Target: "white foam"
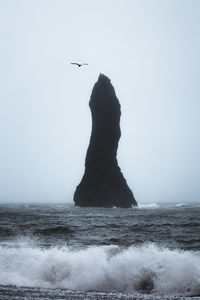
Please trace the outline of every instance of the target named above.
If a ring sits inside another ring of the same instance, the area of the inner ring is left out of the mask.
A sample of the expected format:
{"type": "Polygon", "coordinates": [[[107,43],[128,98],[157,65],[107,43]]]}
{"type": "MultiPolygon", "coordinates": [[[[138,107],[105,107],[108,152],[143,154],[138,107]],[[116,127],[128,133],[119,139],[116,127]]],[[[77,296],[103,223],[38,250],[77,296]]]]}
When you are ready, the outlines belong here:
{"type": "Polygon", "coordinates": [[[181,207],[188,206],[188,204],[186,203],[179,203],[174,205],[177,207],[181,207]]]}
{"type": "Polygon", "coordinates": [[[148,209],[154,209],[159,208],[159,205],[156,203],[151,203],[149,204],[138,204],[138,208],[142,208],[143,210],[143,208],[148,209]]]}
{"type": "Polygon", "coordinates": [[[43,249],[32,245],[30,246],[24,244],[17,248],[8,248],[0,246],[0,284],[6,285],[31,286],[54,288],[64,288],[78,290],[117,291],[123,291],[130,292],[141,291],[145,292],[149,291],[161,294],[175,294],[192,295],[200,293],[200,257],[198,253],[186,252],[182,252],[159,247],[153,244],[144,245],[140,247],[130,247],[124,251],[115,245],[108,246],[90,247],[83,250],[70,250],[66,247],[55,247],[48,249],[43,249]]]}

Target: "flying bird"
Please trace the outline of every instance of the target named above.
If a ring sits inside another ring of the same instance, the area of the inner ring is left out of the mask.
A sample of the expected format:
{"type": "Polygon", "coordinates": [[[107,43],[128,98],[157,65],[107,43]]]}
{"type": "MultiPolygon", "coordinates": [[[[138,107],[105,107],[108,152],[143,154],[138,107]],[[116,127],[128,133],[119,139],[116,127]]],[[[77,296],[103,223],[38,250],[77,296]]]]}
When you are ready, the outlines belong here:
{"type": "Polygon", "coordinates": [[[88,63],[80,63],[82,64],[72,62],[71,64],[74,65],[78,65],[76,66],[80,67],[84,65],[88,65],[88,63]]]}

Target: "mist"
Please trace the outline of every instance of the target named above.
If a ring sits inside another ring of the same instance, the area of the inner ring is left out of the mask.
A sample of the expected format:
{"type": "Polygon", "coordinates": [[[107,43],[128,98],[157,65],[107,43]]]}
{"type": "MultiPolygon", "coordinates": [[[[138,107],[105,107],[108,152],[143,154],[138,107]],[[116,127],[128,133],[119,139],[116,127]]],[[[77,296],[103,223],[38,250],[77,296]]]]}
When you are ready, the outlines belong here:
{"type": "Polygon", "coordinates": [[[196,0],[170,0],[166,1],[152,0],[103,1],[59,0],[29,0],[8,1],[0,0],[0,36],[1,40],[0,51],[0,100],[1,104],[0,115],[0,202],[73,202],[73,194],[82,177],[84,170],[84,162],[91,131],[91,118],[88,104],[93,86],[101,72],[111,79],[121,106],[121,137],[118,150],[118,163],[138,203],[165,202],[198,202],[200,197],[199,128],[200,62],[199,58],[200,48],[200,2],[196,0]],[[69,64],[73,61],[85,62],[90,65],[79,68],[69,64]]]}

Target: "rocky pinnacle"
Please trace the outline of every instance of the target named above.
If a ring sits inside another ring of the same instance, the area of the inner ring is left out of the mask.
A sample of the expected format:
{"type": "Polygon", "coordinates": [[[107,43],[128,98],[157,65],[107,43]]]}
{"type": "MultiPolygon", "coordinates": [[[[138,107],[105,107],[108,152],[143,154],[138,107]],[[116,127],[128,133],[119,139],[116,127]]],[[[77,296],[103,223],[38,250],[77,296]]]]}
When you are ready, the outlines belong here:
{"type": "Polygon", "coordinates": [[[87,152],[85,163],[85,172],[79,185],[78,185],[74,194],[74,199],[75,205],[83,207],[114,207],[112,206],[127,208],[138,205],[137,204],[132,192],[128,186],[124,177],[118,165],[117,158],[116,159],[118,144],[121,135],[120,126],[120,114],[121,116],[120,104],[117,98],[113,87],[109,78],[102,74],[100,74],[98,80],[95,84],[92,93],[89,104],[92,116],[92,129],[89,146],[87,152]]]}

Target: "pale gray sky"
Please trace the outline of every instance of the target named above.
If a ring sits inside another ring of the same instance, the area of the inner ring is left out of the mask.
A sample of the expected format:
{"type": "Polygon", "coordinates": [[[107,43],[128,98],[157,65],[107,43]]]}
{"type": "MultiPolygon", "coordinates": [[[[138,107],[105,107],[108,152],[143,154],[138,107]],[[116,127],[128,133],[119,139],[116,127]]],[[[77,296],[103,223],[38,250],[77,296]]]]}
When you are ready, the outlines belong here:
{"type": "Polygon", "coordinates": [[[43,201],[72,202],[73,193],[83,174],[85,156],[89,140],[91,127],[91,118],[88,104],[92,88],[100,72],[110,77],[114,86],[122,108],[121,128],[122,134],[118,151],[118,161],[130,187],[139,203],[173,201],[179,202],[200,201],[200,164],[199,159],[200,145],[199,136],[200,86],[199,82],[200,74],[200,1],[196,0],[19,0],[0,0],[0,138],[1,142],[0,153],[0,201],[43,201]],[[89,66],[80,68],[70,65],[71,61],[89,62],[89,66]]]}

